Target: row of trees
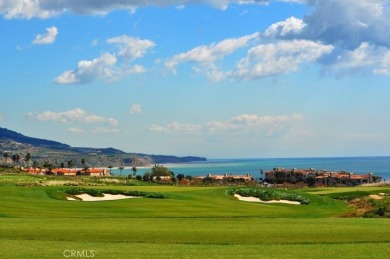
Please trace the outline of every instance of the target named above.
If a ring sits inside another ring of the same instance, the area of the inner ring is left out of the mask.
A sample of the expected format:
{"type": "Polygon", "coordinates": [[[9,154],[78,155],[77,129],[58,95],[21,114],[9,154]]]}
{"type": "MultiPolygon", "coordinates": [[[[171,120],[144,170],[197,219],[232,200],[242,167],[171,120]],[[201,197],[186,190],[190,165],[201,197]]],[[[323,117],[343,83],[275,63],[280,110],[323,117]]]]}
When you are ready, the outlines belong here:
{"type": "MultiPolygon", "coordinates": [[[[17,153],[11,155],[7,152],[4,152],[3,156],[5,159],[7,164],[9,158],[13,161],[14,167],[19,167],[20,165],[21,155],[17,153]]],[[[30,161],[32,158],[31,154],[29,153],[27,153],[24,158],[24,160],[28,167],[30,165],[30,161]]]]}
{"type": "MultiPolygon", "coordinates": [[[[32,158],[32,154],[28,153],[24,156],[23,162],[24,161],[26,166],[28,167],[32,166],[34,169],[39,168],[46,168],[50,170],[58,166],[53,165],[52,163],[48,161],[44,161],[43,165],[36,161],[33,161],[31,165],[32,158]]],[[[13,166],[16,167],[20,167],[20,164],[22,157],[19,153],[17,153],[10,155],[9,152],[5,152],[4,151],[3,156],[5,158],[5,162],[8,163],[8,159],[11,159],[13,162],[13,166]]],[[[69,160],[65,162],[61,162],[60,166],[59,167],[64,169],[67,165],[68,168],[74,168],[76,164],[73,160],[69,160]]],[[[82,164],[84,168],[88,168],[84,165],[86,165],[86,161],[83,157],[81,160],[81,164],[82,164]]]]}

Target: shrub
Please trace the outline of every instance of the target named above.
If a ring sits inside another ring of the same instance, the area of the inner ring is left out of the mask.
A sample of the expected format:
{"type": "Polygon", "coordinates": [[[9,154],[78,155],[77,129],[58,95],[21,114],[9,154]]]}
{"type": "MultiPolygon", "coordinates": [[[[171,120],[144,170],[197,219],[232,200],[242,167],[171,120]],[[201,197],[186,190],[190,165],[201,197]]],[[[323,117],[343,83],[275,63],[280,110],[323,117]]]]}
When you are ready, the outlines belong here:
{"type": "Polygon", "coordinates": [[[148,193],[144,196],[147,198],[153,198],[164,199],[168,197],[163,193],[155,192],[153,193],[148,193]]]}

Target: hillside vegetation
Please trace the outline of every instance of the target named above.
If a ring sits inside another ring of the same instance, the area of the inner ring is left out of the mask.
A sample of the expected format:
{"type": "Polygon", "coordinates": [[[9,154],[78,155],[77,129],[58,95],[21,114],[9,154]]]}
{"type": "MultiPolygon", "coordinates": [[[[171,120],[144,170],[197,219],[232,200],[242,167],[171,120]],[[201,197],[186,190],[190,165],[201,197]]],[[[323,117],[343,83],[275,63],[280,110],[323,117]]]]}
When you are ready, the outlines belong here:
{"type": "Polygon", "coordinates": [[[8,159],[2,158],[5,153],[10,157],[14,154],[18,154],[22,156],[22,162],[25,155],[29,153],[32,155],[32,160],[42,164],[46,162],[58,166],[62,163],[72,160],[76,167],[85,167],[83,166],[94,167],[123,166],[141,166],[150,165],[158,163],[181,163],[195,161],[205,161],[207,158],[192,156],[187,156],[181,157],[165,155],[159,155],[135,153],[129,153],[113,148],[72,147],[66,144],[54,141],[25,136],[19,133],[0,127],[0,163],[6,163],[8,159]],[[84,166],[81,162],[81,158],[85,159],[86,163],[84,166]]]}

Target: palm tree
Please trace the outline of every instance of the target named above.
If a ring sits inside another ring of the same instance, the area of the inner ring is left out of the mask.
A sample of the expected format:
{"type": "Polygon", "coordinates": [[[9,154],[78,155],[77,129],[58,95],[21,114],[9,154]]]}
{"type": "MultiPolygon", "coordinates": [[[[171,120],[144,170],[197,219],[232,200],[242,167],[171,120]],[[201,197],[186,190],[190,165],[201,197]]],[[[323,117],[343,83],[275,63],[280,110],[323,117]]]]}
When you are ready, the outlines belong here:
{"type": "Polygon", "coordinates": [[[16,165],[19,165],[20,157],[20,155],[19,154],[15,154],[12,156],[12,160],[14,163],[14,167],[16,167],[16,165]]]}
{"type": "Polygon", "coordinates": [[[27,167],[30,167],[30,163],[29,163],[32,157],[30,153],[27,153],[26,157],[25,158],[26,164],[27,162],[27,167]]]}
{"type": "Polygon", "coordinates": [[[7,163],[9,155],[9,153],[8,152],[4,152],[4,154],[3,155],[6,160],[6,164],[7,163]]]}
{"type": "Polygon", "coordinates": [[[136,176],[137,170],[136,166],[133,166],[132,169],[133,173],[133,177],[136,176]]]}
{"type": "Polygon", "coordinates": [[[39,163],[37,161],[33,161],[32,167],[34,168],[34,173],[36,169],[38,166],[39,168],[39,163]]]}
{"type": "Polygon", "coordinates": [[[108,166],[110,175],[112,175],[112,171],[110,170],[114,167],[111,165],[108,166]]]}
{"type": "Polygon", "coordinates": [[[68,168],[73,168],[75,166],[75,162],[74,164],[73,160],[70,160],[67,162],[68,168]]]}

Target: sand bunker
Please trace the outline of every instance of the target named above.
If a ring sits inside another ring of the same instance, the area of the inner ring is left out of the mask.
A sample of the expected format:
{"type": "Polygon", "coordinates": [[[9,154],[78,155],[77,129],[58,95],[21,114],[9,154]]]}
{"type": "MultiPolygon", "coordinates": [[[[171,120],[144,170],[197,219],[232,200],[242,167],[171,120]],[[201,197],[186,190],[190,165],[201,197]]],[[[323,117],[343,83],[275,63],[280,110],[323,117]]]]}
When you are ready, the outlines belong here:
{"type": "MultiPolygon", "coordinates": [[[[128,196],[119,194],[119,195],[106,194],[102,194],[105,196],[101,197],[95,197],[88,194],[82,194],[78,195],[74,195],[79,198],[83,201],[101,201],[118,200],[122,199],[139,198],[143,198],[139,196],[128,196]]],[[[78,200],[71,197],[67,197],[68,200],[74,201],[78,200]]]]}
{"type": "Polygon", "coordinates": [[[383,199],[383,197],[379,195],[369,195],[370,198],[375,200],[379,200],[383,199]]]}
{"type": "Polygon", "coordinates": [[[245,197],[238,194],[235,194],[234,197],[235,197],[242,201],[254,202],[267,203],[280,203],[289,204],[300,205],[301,203],[297,201],[279,200],[262,201],[261,199],[254,197],[245,197]]]}

